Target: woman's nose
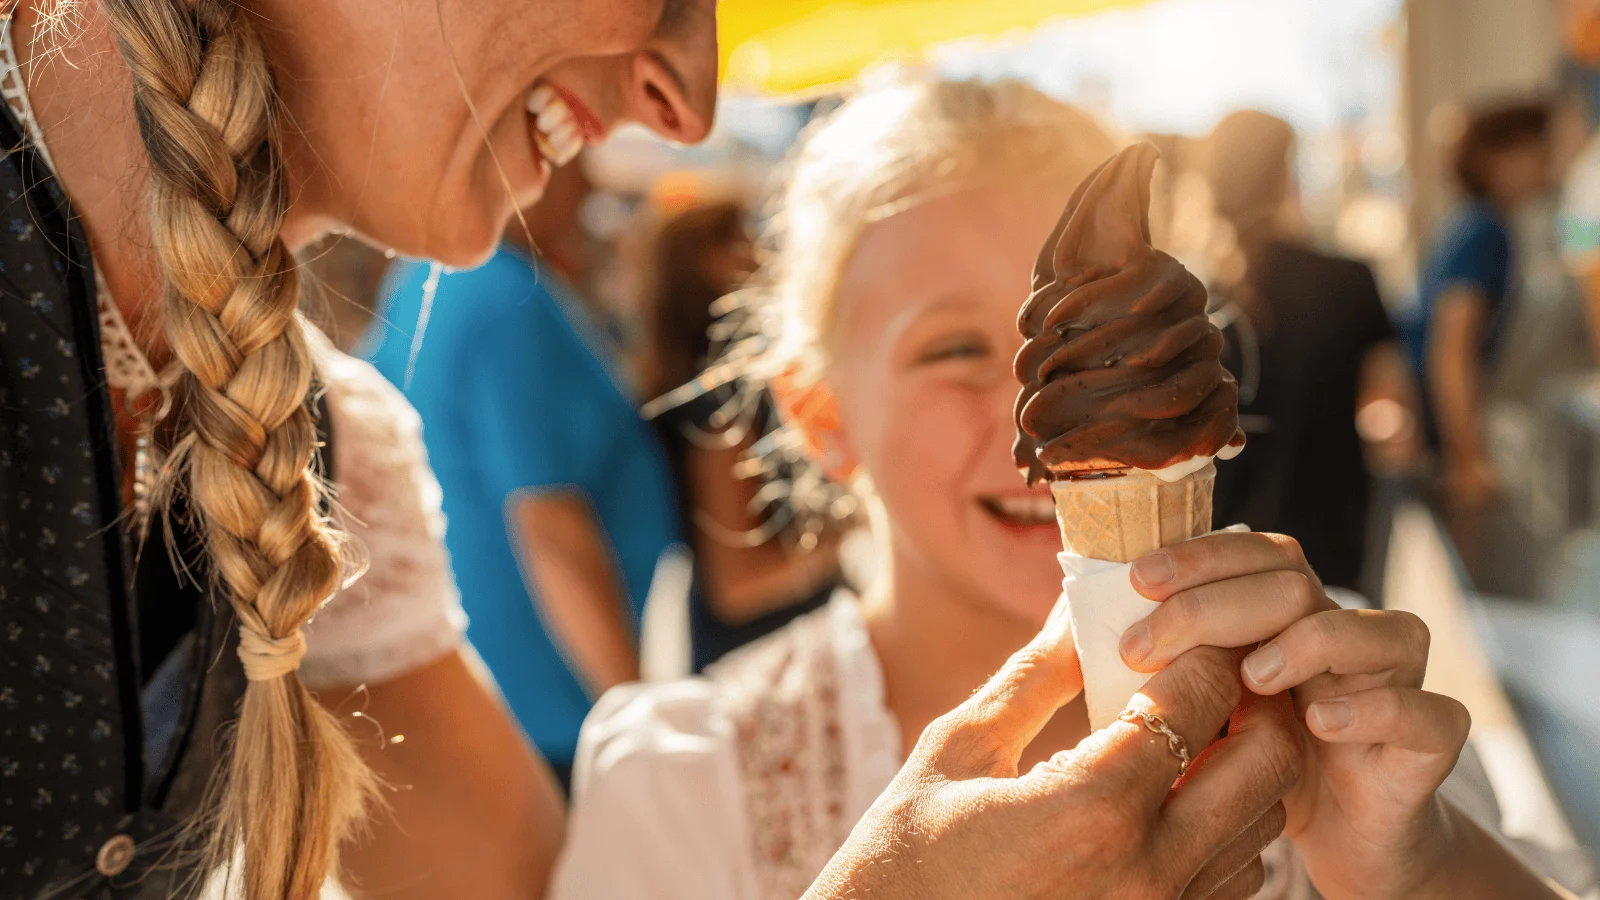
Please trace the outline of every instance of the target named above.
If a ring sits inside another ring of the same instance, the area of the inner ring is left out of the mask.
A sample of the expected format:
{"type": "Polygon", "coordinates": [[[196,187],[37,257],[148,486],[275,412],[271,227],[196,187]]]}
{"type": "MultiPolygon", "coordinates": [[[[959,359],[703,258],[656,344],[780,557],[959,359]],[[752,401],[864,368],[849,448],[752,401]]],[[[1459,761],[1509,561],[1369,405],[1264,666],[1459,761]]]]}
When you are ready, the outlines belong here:
{"type": "Polygon", "coordinates": [[[646,50],[634,54],[629,89],[630,118],[670,140],[682,143],[695,143],[705,138],[711,129],[717,92],[714,53],[709,72],[701,65],[673,65],[672,61],[646,50]]]}

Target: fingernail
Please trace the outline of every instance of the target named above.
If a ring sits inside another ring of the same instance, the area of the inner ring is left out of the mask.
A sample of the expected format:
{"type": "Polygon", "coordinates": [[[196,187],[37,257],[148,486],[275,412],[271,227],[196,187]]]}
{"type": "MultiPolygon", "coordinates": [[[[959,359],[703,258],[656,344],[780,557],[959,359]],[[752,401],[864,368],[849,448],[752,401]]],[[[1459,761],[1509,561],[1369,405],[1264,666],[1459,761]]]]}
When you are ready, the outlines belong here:
{"type": "Polygon", "coordinates": [[[1140,620],[1126,630],[1123,635],[1120,642],[1120,651],[1124,661],[1133,664],[1141,663],[1151,654],[1153,640],[1148,620],[1140,620]]]}
{"type": "Polygon", "coordinates": [[[1268,644],[1249,655],[1243,662],[1243,672],[1247,679],[1257,687],[1264,687],[1284,669],[1284,656],[1281,648],[1274,644],[1268,644]]]}
{"type": "Polygon", "coordinates": [[[1353,719],[1353,713],[1348,702],[1340,699],[1319,701],[1311,705],[1310,712],[1315,718],[1318,726],[1321,730],[1330,732],[1342,730],[1351,724],[1353,719]]]}
{"type": "Polygon", "coordinates": [[[1159,551],[1140,558],[1133,563],[1131,570],[1133,577],[1146,586],[1157,586],[1167,583],[1175,576],[1175,569],[1170,555],[1164,551],[1159,551]]]}

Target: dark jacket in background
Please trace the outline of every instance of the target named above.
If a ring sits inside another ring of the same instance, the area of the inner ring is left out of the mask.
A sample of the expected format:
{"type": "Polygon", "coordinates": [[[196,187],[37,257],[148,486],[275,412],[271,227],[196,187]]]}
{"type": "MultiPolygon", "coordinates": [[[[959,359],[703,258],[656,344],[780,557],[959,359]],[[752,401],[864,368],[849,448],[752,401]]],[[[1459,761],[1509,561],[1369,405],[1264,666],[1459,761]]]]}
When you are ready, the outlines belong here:
{"type": "Polygon", "coordinates": [[[1355,423],[1357,393],[1363,361],[1373,347],[1395,336],[1372,274],[1365,264],[1278,242],[1264,251],[1255,280],[1257,309],[1243,321],[1227,326],[1224,363],[1240,382],[1240,419],[1249,439],[1241,456],[1218,465],[1214,517],[1219,526],[1242,522],[1256,530],[1289,534],[1300,542],[1313,568],[1328,585],[1355,588],[1362,572],[1371,485],[1355,423]]]}

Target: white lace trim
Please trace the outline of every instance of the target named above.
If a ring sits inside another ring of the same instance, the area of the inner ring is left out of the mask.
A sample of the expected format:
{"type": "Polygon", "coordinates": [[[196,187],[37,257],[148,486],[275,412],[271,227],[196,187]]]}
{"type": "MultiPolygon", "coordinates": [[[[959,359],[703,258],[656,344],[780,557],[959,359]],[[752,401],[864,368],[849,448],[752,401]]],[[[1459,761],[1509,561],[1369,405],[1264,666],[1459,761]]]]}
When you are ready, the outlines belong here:
{"type": "MultiPolygon", "coordinates": [[[[105,283],[99,268],[93,267],[104,366],[108,383],[113,387],[124,391],[130,403],[153,391],[165,393],[166,387],[136,343],[105,283]]],[[[10,12],[0,13],[0,94],[27,132],[28,139],[53,175],[58,172],[32,108],[25,79],[15,52],[12,31],[13,18],[10,12]]]]}

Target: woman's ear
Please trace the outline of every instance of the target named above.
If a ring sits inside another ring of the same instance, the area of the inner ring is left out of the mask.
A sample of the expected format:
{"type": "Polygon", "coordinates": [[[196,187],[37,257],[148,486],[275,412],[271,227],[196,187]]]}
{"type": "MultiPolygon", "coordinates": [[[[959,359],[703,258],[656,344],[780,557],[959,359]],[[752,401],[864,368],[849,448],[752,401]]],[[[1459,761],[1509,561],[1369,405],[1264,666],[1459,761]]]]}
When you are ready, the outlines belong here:
{"type": "Polygon", "coordinates": [[[802,380],[793,367],[771,380],[769,388],[779,413],[784,421],[795,428],[804,442],[808,455],[821,467],[828,478],[841,485],[849,484],[856,472],[858,461],[844,438],[836,398],[829,386],[821,380],[802,380]]]}

